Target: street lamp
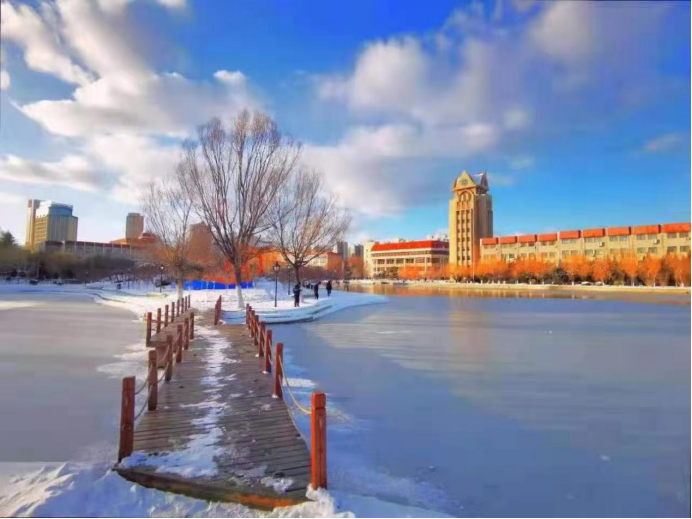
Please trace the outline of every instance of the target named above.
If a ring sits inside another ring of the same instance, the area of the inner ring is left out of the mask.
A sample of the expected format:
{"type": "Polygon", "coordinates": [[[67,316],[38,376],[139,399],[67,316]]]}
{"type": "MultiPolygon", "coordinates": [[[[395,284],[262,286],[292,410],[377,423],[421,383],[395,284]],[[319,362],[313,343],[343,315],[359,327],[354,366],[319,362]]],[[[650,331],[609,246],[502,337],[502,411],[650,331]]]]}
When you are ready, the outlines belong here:
{"type": "Polygon", "coordinates": [[[160,273],[161,271],[160,278],[160,284],[159,289],[160,287],[160,293],[162,293],[163,279],[164,266],[162,263],[160,266],[160,273]]]}
{"type": "Polygon", "coordinates": [[[274,267],[273,265],[273,269],[275,274],[275,305],[274,303],[275,308],[277,307],[277,303],[278,283],[278,275],[280,268],[278,261],[276,261],[274,267]]]}

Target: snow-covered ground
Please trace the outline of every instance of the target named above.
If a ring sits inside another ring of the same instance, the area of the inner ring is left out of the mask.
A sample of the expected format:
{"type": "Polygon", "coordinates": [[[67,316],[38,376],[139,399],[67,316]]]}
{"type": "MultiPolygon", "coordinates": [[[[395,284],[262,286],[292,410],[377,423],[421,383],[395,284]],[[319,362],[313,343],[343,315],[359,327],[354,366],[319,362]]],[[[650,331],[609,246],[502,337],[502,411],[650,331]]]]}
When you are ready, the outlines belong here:
{"type": "MultiPolygon", "coordinates": [[[[207,502],[145,488],[127,481],[111,471],[112,460],[97,455],[86,461],[70,461],[62,463],[0,463],[0,516],[129,516],[224,517],[440,517],[437,513],[421,508],[396,504],[370,497],[336,490],[308,491],[309,502],[297,506],[277,509],[268,514],[239,505],[207,502]]],[[[320,301],[307,297],[296,310],[285,286],[280,286],[275,310],[273,283],[261,283],[255,288],[242,291],[244,297],[267,321],[282,322],[311,320],[341,309],[359,305],[386,302],[386,297],[334,291],[329,299],[323,290],[320,301]]],[[[145,313],[161,306],[177,296],[173,290],[159,292],[152,286],[124,286],[119,290],[109,283],[93,283],[86,286],[72,286],[12,284],[0,285],[0,302],[3,294],[72,292],[91,294],[96,302],[129,309],[141,319],[145,313]]],[[[99,367],[99,371],[110,377],[119,377],[125,374],[143,374],[145,369],[145,351],[124,347],[124,352],[111,363],[99,367]]],[[[223,296],[224,320],[231,321],[244,318],[244,311],[232,310],[237,304],[235,291],[191,291],[193,305],[198,309],[212,308],[219,295],[223,296]]],[[[292,365],[288,354],[286,360],[287,375],[299,399],[306,405],[313,385],[311,380],[297,376],[298,368],[292,365]]],[[[335,425],[342,421],[349,422],[350,418],[341,416],[338,407],[331,406],[329,418],[335,425]]],[[[202,456],[194,470],[209,470],[209,460],[202,456]]],[[[301,430],[306,434],[310,427],[304,419],[296,416],[301,430]]],[[[210,354],[210,385],[213,377],[213,350],[210,354]]],[[[215,408],[210,408],[210,420],[214,419],[215,408]]],[[[206,452],[206,443],[201,439],[202,451],[206,452]]]]}

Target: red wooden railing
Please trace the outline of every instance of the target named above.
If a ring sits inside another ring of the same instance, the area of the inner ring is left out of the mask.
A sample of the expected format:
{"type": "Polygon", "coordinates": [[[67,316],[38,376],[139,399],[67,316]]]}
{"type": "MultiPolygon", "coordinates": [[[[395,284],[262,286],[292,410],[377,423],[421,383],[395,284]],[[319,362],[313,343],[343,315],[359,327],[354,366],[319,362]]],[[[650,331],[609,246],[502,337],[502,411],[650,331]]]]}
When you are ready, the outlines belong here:
{"type": "Polygon", "coordinates": [[[258,356],[263,360],[264,372],[268,374],[272,372],[272,356],[274,361],[274,394],[277,398],[284,399],[283,385],[285,385],[297,409],[311,417],[311,466],[312,474],[311,483],[314,488],[327,488],[327,463],[326,459],[327,445],[326,395],[322,392],[313,392],[311,398],[311,409],[304,408],[295,397],[285,376],[283,361],[283,343],[277,343],[272,351],[273,334],[259,318],[255,310],[248,304],[246,308],[246,325],[258,349],[258,356]]]}

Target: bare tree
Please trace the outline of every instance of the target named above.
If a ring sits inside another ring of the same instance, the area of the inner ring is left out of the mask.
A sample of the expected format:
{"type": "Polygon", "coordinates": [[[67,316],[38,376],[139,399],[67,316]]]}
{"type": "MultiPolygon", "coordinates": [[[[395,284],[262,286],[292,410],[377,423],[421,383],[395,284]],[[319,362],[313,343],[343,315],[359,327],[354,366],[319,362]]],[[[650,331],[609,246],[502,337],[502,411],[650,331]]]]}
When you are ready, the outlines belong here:
{"type": "Polygon", "coordinates": [[[166,178],[155,182],[151,182],[142,196],[142,205],[147,224],[148,230],[156,236],[156,240],[153,250],[154,259],[162,263],[173,277],[176,282],[178,297],[182,297],[184,280],[187,274],[197,270],[197,266],[192,263],[189,258],[189,231],[192,213],[192,202],[179,187],[178,182],[171,178],[166,178]]]}
{"type": "Polygon", "coordinates": [[[283,190],[298,161],[300,146],[292,140],[281,134],[273,120],[266,114],[244,111],[233,120],[228,130],[216,117],[198,129],[198,142],[188,142],[184,145],[183,154],[178,170],[182,185],[192,201],[196,213],[209,229],[215,243],[232,267],[236,282],[238,306],[241,310],[244,306],[241,286],[243,265],[261,252],[258,247],[262,235],[270,226],[270,211],[278,194],[283,190]]]}
{"type": "Polygon", "coordinates": [[[342,240],[349,227],[351,219],[349,214],[337,204],[337,198],[326,192],[323,186],[323,178],[319,173],[300,170],[292,177],[287,189],[280,193],[272,209],[272,224],[267,235],[274,248],[281,253],[282,257],[294,270],[297,282],[300,283],[300,270],[315,258],[333,249],[337,242],[342,240]]]}

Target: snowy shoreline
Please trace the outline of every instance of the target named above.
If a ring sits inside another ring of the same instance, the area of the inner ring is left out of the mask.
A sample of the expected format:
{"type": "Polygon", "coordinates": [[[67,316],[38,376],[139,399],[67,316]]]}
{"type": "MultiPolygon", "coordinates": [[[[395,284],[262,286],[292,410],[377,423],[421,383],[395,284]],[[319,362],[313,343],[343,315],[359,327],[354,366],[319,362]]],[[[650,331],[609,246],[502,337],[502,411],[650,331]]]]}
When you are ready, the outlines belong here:
{"type": "MultiPolygon", "coordinates": [[[[144,488],[125,480],[112,471],[113,460],[95,459],[87,462],[77,461],[42,463],[0,463],[0,515],[11,516],[158,516],[317,517],[354,517],[354,511],[358,516],[401,517],[445,517],[441,514],[421,508],[384,501],[373,497],[334,490],[308,491],[308,502],[292,507],[277,509],[268,514],[236,504],[208,502],[144,488]]],[[[300,308],[293,309],[292,298],[279,292],[275,310],[273,283],[260,283],[258,287],[244,291],[245,302],[251,304],[268,323],[308,321],[349,307],[387,302],[387,298],[375,295],[334,291],[329,299],[324,291],[320,300],[306,298],[300,308]]],[[[88,295],[97,303],[131,310],[141,322],[145,313],[161,306],[177,296],[171,289],[161,294],[152,291],[152,286],[118,290],[109,284],[95,283],[87,286],[29,285],[0,285],[0,299],[3,294],[42,293],[88,295]]],[[[112,363],[98,367],[98,371],[110,377],[134,374],[141,376],[145,368],[144,348],[123,344],[123,353],[112,363]]],[[[212,308],[218,296],[222,294],[224,310],[223,319],[228,322],[238,322],[244,319],[244,311],[230,310],[236,302],[235,291],[192,291],[192,304],[200,310],[212,308]]],[[[310,379],[301,377],[305,370],[290,363],[290,353],[287,357],[287,376],[303,401],[315,385],[310,379]]],[[[22,302],[14,302],[11,307],[17,307],[22,302]]]]}

